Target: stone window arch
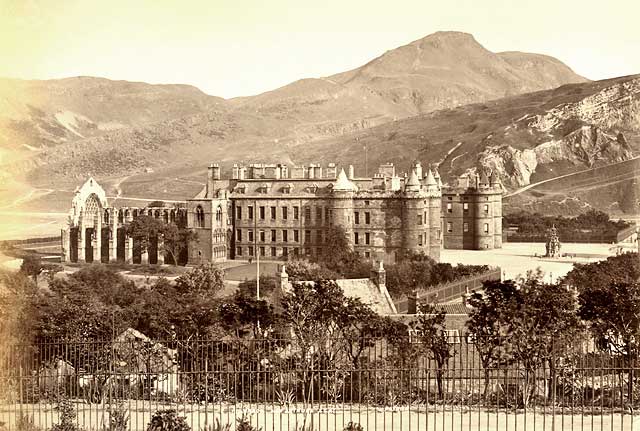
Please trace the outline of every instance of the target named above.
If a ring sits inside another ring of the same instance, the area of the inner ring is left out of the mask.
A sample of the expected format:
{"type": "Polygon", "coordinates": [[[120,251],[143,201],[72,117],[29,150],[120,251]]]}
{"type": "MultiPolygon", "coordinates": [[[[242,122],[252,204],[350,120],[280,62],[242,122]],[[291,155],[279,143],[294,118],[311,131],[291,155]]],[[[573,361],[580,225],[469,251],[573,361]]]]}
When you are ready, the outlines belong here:
{"type": "Polygon", "coordinates": [[[222,220],[222,208],[219,204],[216,210],[216,220],[219,224],[222,220]]]}

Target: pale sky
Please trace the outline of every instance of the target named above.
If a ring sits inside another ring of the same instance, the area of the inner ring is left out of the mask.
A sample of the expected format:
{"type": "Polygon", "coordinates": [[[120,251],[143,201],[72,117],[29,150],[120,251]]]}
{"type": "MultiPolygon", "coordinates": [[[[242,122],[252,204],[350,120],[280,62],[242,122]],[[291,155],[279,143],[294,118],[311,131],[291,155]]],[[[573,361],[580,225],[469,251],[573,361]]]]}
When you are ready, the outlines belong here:
{"type": "Polygon", "coordinates": [[[389,1],[367,0],[93,0],[0,0],[0,76],[30,79],[45,79],[85,75],[154,83],[181,83],[195,85],[207,93],[226,98],[260,93],[302,78],[325,76],[359,66],[388,50],[405,44],[439,30],[454,30],[472,33],[483,46],[494,52],[513,50],[541,53],[555,56],[585,77],[597,79],[640,73],[640,0],[546,0],[526,1],[506,0],[397,0],[389,1]]]}

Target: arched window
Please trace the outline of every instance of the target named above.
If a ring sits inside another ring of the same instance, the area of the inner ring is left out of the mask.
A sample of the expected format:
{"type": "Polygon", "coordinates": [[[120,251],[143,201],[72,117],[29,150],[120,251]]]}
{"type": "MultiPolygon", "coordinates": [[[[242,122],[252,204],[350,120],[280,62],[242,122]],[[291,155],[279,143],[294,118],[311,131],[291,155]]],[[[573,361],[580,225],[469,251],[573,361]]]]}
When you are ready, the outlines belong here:
{"type": "Polygon", "coordinates": [[[106,224],[108,225],[110,221],[110,214],[108,210],[106,210],[105,209],[103,218],[104,220],[104,224],[106,224]]]}
{"type": "Polygon", "coordinates": [[[122,210],[118,210],[118,223],[122,224],[123,222],[124,224],[124,215],[122,210]]]}
{"type": "Polygon", "coordinates": [[[157,220],[160,216],[160,212],[159,210],[155,210],[154,215],[154,216],[157,220]]]}
{"type": "Polygon", "coordinates": [[[216,221],[220,223],[222,220],[222,209],[220,205],[217,207],[216,214],[216,221]]]}
{"type": "Polygon", "coordinates": [[[167,210],[164,210],[163,213],[163,220],[165,223],[169,223],[169,214],[167,210]]]}
{"type": "Polygon", "coordinates": [[[203,208],[199,205],[198,205],[195,211],[196,218],[195,222],[195,226],[198,227],[204,227],[204,221],[205,219],[204,212],[203,208]]]}

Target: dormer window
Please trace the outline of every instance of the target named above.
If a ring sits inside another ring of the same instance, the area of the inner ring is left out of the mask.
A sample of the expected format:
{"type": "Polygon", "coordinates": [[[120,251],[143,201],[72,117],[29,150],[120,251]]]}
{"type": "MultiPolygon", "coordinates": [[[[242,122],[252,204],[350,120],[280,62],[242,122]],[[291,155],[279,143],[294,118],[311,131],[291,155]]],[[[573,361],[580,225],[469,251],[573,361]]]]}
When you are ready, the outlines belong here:
{"type": "Polygon", "coordinates": [[[307,187],[308,192],[312,193],[316,193],[319,187],[318,184],[314,183],[307,187]]]}
{"type": "Polygon", "coordinates": [[[241,185],[237,185],[234,189],[234,192],[241,194],[245,194],[246,192],[246,186],[243,184],[239,184],[241,185]]]}
{"type": "Polygon", "coordinates": [[[260,192],[265,194],[269,193],[271,186],[269,183],[264,183],[261,185],[260,192]]]}

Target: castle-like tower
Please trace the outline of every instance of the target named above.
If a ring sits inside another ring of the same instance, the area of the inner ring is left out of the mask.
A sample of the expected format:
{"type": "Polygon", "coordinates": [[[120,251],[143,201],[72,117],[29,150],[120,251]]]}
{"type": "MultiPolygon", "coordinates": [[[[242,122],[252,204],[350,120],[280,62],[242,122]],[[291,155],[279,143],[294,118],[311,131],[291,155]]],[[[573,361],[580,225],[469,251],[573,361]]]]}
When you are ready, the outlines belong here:
{"type": "Polygon", "coordinates": [[[493,173],[490,177],[483,175],[462,175],[456,184],[443,188],[442,197],[442,215],[444,238],[444,248],[451,249],[466,249],[477,250],[502,248],[502,184],[493,173]]]}

